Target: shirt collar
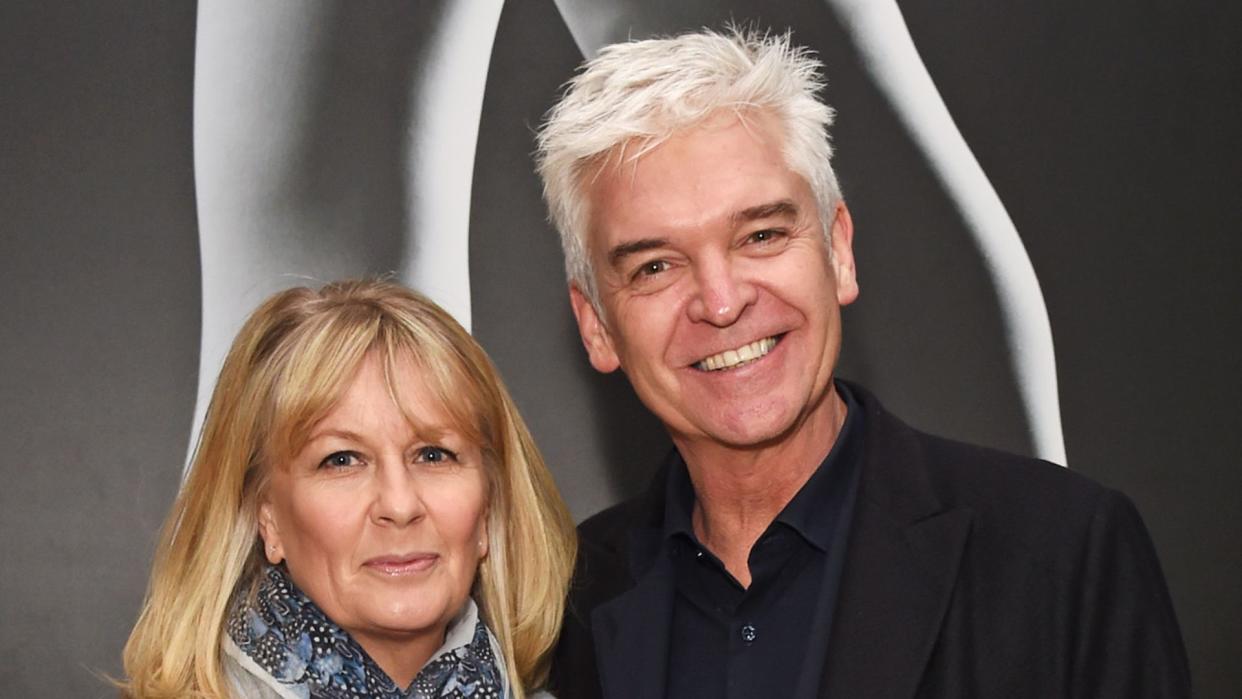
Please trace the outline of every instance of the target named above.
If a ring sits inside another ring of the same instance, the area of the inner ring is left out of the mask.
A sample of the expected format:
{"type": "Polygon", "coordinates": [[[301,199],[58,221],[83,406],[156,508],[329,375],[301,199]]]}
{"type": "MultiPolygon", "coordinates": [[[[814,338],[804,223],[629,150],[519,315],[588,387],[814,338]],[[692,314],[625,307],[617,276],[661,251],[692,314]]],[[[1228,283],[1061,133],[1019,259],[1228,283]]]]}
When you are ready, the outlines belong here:
{"type": "MultiPolygon", "coordinates": [[[[778,515],[775,520],[791,528],[811,544],[822,551],[830,549],[837,514],[821,504],[832,501],[830,494],[848,485],[847,475],[861,462],[861,452],[863,412],[850,389],[842,383],[836,382],[835,387],[846,406],[846,417],[830,451],[815,471],[778,515]]],[[[684,461],[678,454],[669,470],[666,490],[663,535],[666,540],[677,535],[684,535],[697,542],[693,531],[692,514],[696,496],[684,461]]]]}

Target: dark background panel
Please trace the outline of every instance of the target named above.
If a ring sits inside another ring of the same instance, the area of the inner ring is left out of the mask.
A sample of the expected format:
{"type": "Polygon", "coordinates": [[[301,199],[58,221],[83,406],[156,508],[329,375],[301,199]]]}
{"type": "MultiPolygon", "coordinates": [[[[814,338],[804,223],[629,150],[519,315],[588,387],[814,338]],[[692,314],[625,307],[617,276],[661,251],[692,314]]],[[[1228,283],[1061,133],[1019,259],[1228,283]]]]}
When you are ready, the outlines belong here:
{"type": "Polygon", "coordinates": [[[171,502],[182,467],[193,410],[199,343],[199,274],[192,166],[191,131],[195,3],[6,2],[0,8],[0,195],[0,445],[0,637],[0,695],[15,697],[115,696],[97,673],[120,673],[120,651],[143,595],[156,532],[171,502]]]}
{"type": "MultiPolygon", "coordinates": [[[[909,29],[950,110],[1018,225],[1046,296],[1056,347],[1070,466],[1133,496],[1159,548],[1190,652],[1199,697],[1242,695],[1242,611],[1236,581],[1242,577],[1242,511],[1230,497],[1242,487],[1237,403],[1242,381],[1233,347],[1242,339],[1241,221],[1235,201],[1242,151],[1242,11],[1219,3],[954,2],[902,2],[909,29]]],[[[145,584],[155,533],[172,500],[188,442],[197,376],[201,307],[192,146],[195,5],[191,3],[26,2],[0,4],[0,416],[0,480],[0,695],[44,697],[113,695],[96,673],[115,672],[145,584]]],[[[960,220],[866,71],[826,3],[732,2],[623,3],[619,6],[666,8],[616,31],[637,36],[735,20],[793,28],[796,41],[815,47],[828,67],[827,100],[838,108],[837,167],[855,218],[862,298],[847,311],[842,373],[872,386],[893,410],[931,431],[1022,452],[1030,451],[990,283],[960,220]]],[[[471,219],[471,283],[475,333],[497,360],[578,518],[641,489],[669,443],[619,375],[600,377],[587,364],[570,315],[556,236],[547,224],[530,160],[533,128],[581,56],[551,0],[506,3],[493,53],[476,160],[471,219]]],[[[364,213],[358,201],[392,202],[408,184],[379,133],[363,133],[342,103],[381,80],[403,91],[419,49],[394,40],[364,44],[377,19],[354,14],[337,16],[328,63],[360,72],[326,72],[306,149],[300,193],[323,206],[319,221],[392,222],[404,215],[387,204],[364,213]]],[[[404,111],[405,94],[374,101],[384,115],[404,111]]],[[[420,41],[419,27],[384,34],[420,41]]]]}
{"type": "Polygon", "coordinates": [[[1236,6],[1215,4],[1022,2],[996,3],[958,2],[951,14],[932,3],[902,3],[912,34],[947,103],[1021,231],[1043,287],[1055,336],[1066,443],[1071,467],[1128,493],[1138,504],[1157,545],[1185,635],[1200,696],[1235,696],[1242,692],[1242,674],[1235,659],[1242,648],[1242,601],[1234,582],[1242,578],[1242,511],[1232,496],[1242,490],[1242,440],[1237,429],[1242,378],[1234,348],[1242,336],[1242,218],[1234,202],[1242,166],[1242,14],[1236,6]]]}

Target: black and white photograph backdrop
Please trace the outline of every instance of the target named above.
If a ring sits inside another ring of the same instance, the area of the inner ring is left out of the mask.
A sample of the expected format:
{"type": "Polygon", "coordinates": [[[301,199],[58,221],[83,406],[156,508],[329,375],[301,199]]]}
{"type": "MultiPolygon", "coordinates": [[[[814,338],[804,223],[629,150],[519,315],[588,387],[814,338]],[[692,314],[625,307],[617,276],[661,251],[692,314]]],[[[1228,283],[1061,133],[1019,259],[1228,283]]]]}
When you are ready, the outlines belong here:
{"type": "Polygon", "coordinates": [[[354,276],[389,275],[435,298],[478,338],[501,369],[577,520],[642,489],[671,443],[619,375],[597,375],[588,364],[570,312],[560,251],[533,169],[534,131],[577,65],[609,42],[731,25],[790,33],[824,62],[836,169],[853,216],[861,298],[846,310],[840,375],[868,384],[894,413],[924,430],[1053,461],[1127,493],[1139,507],[1158,550],[1185,637],[1198,697],[1242,697],[1242,505],[1242,367],[1236,350],[1242,335],[1242,8],[1221,2],[812,0],[429,0],[363,3],[329,0],[139,2],[132,0],[10,0],[0,7],[0,415],[0,695],[19,697],[112,696],[124,643],[141,602],[159,526],[176,493],[224,353],[247,313],[275,290],[354,276]]]}

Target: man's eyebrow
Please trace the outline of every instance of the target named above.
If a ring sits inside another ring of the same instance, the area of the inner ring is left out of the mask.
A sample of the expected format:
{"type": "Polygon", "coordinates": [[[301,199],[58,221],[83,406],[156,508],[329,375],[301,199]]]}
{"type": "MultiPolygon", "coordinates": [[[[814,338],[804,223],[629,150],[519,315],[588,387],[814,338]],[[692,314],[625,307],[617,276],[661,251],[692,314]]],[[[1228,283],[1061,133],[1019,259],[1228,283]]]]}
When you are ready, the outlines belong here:
{"type": "Polygon", "coordinates": [[[661,248],[667,246],[668,240],[661,238],[645,238],[618,245],[609,250],[607,257],[610,265],[614,267],[624,259],[629,256],[649,250],[661,248]]]}
{"type": "Polygon", "coordinates": [[[731,217],[735,225],[742,223],[774,217],[796,217],[799,210],[797,204],[788,198],[776,201],[769,202],[744,209],[735,213],[731,217]]]}
{"type": "MultiPolygon", "coordinates": [[[[776,217],[796,217],[799,210],[797,205],[792,199],[782,199],[753,206],[736,212],[730,216],[734,225],[750,221],[776,217]]],[[[608,252],[607,258],[610,265],[614,267],[627,257],[644,251],[666,247],[669,242],[664,238],[644,238],[617,245],[608,252]]]]}

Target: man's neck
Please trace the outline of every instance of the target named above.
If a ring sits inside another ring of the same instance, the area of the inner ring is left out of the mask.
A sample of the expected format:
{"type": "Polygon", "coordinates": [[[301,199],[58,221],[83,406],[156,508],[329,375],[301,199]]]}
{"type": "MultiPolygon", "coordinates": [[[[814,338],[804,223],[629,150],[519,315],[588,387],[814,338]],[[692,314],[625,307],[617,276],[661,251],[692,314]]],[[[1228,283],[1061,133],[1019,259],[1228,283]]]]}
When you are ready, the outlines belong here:
{"type": "Polygon", "coordinates": [[[745,587],[750,585],[748,557],[755,542],[813,474],[828,454],[840,433],[846,414],[846,405],[831,387],[823,401],[785,436],[761,447],[741,449],[715,443],[673,439],[687,465],[696,496],[693,517],[694,531],[699,540],[721,560],[732,575],[745,587]]]}

